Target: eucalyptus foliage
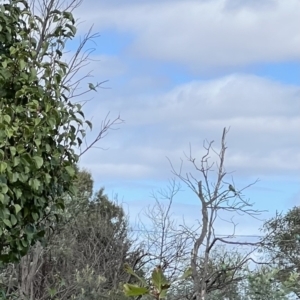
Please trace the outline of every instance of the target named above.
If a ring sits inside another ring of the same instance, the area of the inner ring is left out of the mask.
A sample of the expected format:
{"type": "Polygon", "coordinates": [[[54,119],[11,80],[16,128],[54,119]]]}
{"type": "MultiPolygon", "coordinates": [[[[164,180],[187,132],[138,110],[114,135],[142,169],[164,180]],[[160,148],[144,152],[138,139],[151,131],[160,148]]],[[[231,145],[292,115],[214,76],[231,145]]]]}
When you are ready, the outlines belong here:
{"type": "Polygon", "coordinates": [[[300,277],[300,254],[299,250],[300,242],[300,207],[295,206],[284,214],[275,214],[277,215],[264,223],[263,230],[266,235],[263,251],[271,262],[273,267],[279,270],[275,277],[276,281],[285,286],[288,286],[291,292],[295,293],[300,300],[300,286],[299,279],[290,281],[297,273],[300,277]]]}
{"type": "Polygon", "coordinates": [[[80,145],[85,134],[84,128],[85,122],[91,127],[91,122],[85,121],[80,105],[72,103],[68,97],[69,89],[64,83],[68,70],[68,65],[62,61],[63,50],[67,41],[75,36],[76,32],[75,21],[71,12],[55,10],[49,12],[47,22],[51,22],[50,29],[45,31],[45,21],[38,16],[25,0],[12,0],[0,5],[0,263],[17,261],[28,252],[30,246],[43,237],[45,232],[44,221],[51,212],[64,207],[63,195],[73,194],[73,185],[75,173],[75,165],[79,159],[74,149],[80,145]]]}

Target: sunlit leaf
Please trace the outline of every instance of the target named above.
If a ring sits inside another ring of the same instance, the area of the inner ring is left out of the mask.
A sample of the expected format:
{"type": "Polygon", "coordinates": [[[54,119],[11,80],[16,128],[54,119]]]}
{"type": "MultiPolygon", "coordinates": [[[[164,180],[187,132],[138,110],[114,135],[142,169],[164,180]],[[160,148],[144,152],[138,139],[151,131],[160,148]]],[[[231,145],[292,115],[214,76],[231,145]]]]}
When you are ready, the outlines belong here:
{"type": "Polygon", "coordinates": [[[22,209],[20,205],[18,204],[16,204],[14,205],[16,214],[18,214],[21,210],[22,209]]]}
{"type": "Polygon", "coordinates": [[[42,167],[43,163],[43,158],[38,156],[34,156],[33,158],[35,162],[36,166],[38,169],[42,167]]]}
{"type": "Polygon", "coordinates": [[[140,287],[136,285],[130,284],[126,283],[128,284],[124,284],[123,287],[125,295],[129,297],[134,296],[138,296],[145,295],[149,293],[149,290],[145,287],[140,287]]]}
{"type": "Polygon", "coordinates": [[[5,219],[4,218],[3,222],[5,225],[11,228],[12,226],[12,225],[10,221],[11,220],[5,219]]]}

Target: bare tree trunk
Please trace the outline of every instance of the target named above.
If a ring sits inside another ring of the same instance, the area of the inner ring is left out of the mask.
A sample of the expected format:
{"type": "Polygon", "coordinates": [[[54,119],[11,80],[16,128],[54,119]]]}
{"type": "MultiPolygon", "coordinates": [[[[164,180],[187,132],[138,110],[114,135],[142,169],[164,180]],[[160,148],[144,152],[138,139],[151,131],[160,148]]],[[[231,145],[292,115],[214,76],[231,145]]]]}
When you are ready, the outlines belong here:
{"type": "Polygon", "coordinates": [[[38,241],[31,252],[26,255],[27,256],[22,257],[19,268],[20,268],[20,277],[19,288],[22,299],[25,299],[34,300],[34,289],[33,284],[34,278],[39,268],[39,259],[41,255],[42,251],[42,247],[40,243],[38,241]]]}
{"type": "MultiPolygon", "coordinates": [[[[213,142],[208,142],[204,144],[205,152],[199,163],[195,163],[196,159],[192,157],[191,150],[189,156],[186,156],[187,160],[192,164],[198,174],[200,174],[201,180],[199,181],[193,173],[182,173],[182,163],[179,172],[175,170],[171,162],[170,162],[173,174],[186,184],[197,196],[200,201],[201,209],[201,218],[202,222],[200,232],[196,235],[192,230],[189,234],[194,236],[194,244],[190,260],[194,294],[193,295],[193,300],[205,300],[210,292],[223,289],[231,283],[236,282],[242,279],[236,273],[249,259],[249,253],[239,262],[233,265],[231,263],[218,265],[212,269],[211,260],[211,251],[218,241],[225,244],[246,245],[259,246],[261,243],[241,243],[228,241],[228,239],[234,237],[234,233],[224,238],[217,238],[214,231],[214,224],[220,211],[224,211],[241,214],[246,214],[253,217],[261,213],[251,208],[253,204],[244,199],[241,192],[245,189],[253,185],[255,182],[239,190],[234,188],[234,182],[230,183],[224,181],[227,174],[224,165],[226,148],[226,135],[229,131],[224,127],[221,142],[221,146],[218,152],[212,147],[213,142]],[[210,175],[213,171],[216,175],[216,179],[212,183],[210,180],[210,175]],[[212,154],[217,158],[215,162],[210,161],[212,154]],[[232,272],[235,276],[229,276],[232,272]]],[[[236,225],[233,221],[228,221],[232,223],[234,230],[236,225]]]]}

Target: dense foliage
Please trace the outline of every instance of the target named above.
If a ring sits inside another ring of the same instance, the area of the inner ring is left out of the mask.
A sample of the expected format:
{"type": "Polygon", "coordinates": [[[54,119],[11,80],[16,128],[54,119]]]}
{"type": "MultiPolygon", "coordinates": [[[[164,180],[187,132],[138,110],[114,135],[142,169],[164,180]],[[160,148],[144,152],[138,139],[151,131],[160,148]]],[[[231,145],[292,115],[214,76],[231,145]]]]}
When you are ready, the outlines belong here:
{"type": "Polygon", "coordinates": [[[300,254],[299,250],[300,242],[300,207],[294,207],[285,214],[279,214],[265,222],[263,229],[266,236],[267,237],[263,249],[264,253],[268,258],[274,268],[278,270],[274,279],[281,284],[285,286],[300,299],[300,287],[299,280],[295,280],[300,274],[300,254]]]}
{"type": "Polygon", "coordinates": [[[107,197],[102,188],[92,197],[93,180],[90,173],[84,170],[79,172],[77,183],[78,187],[76,195],[71,201],[66,201],[66,210],[60,216],[58,222],[54,222],[53,230],[47,232],[46,239],[46,247],[42,248],[38,242],[25,257],[24,256],[19,264],[14,264],[2,269],[0,279],[5,296],[10,300],[14,294],[19,299],[27,296],[31,299],[91,299],[122,299],[120,283],[134,282],[134,278],[125,272],[124,267],[125,262],[138,268],[141,252],[133,247],[133,241],[130,236],[126,217],[122,208],[107,197]]]}
{"type": "Polygon", "coordinates": [[[64,207],[63,195],[73,193],[74,166],[78,159],[74,147],[80,145],[83,134],[83,115],[80,105],[72,103],[68,98],[68,87],[63,84],[68,71],[68,65],[60,60],[65,42],[75,36],[76,31],[74,18],[70,12],[56,10],[49,12],[53,27],[51,31],[45,32],[45,22],[34,14],[27,1],[23,0],[11,0],[5,4],[1,4],[0,15],[0,191],[0,262],[12,262],[18,260],[27,253],[31,246],[45,234],[43,221],[51,211],[64,207]]]}

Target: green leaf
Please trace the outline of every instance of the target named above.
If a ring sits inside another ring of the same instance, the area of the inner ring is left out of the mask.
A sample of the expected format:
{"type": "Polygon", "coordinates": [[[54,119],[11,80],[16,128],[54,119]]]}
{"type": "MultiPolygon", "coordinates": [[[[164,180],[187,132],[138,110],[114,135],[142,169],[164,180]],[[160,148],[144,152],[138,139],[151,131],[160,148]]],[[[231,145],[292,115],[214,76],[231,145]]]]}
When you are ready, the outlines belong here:
{"type": "Polygon", "coordinates": [[[163,299],[167,297],[167,294],[168,290],[167,289],[163,289],[160,293],[159,295],[159,299],[163,299]]]}
{"type": "Polygon", "coordinates": [[[145,280],[141,277],[137,275],[129,265],[128,263],[125,263],[124,266],[125,271],[129,274],[135,277],[140,281],[143,286],[146,286],[147,284],[145,280]]]}
{"type": "Polygon", "coordinates": [[[6,175],[2,175],[4,174],[0,175],[0,183],[4,183],[7,184],[7,179],[6,175]]]}
{"type": "Polygon", "coordinates": [[[50,118],[47,120],[48,124],[52,127],[50,128],[54,128],[56,126],[56,122],[55,118],[50,118]]]}
{"type": "Polygon", "coordinates": [[[41,184],[41,183],[38,179],[34,178],[35,179],[30,178],[32,179],[29,179],[29,185],[30,185],[32,189],[37,190],[38,190],[41,184]]]}
{"type": "Polygon", "coordinates": [[[19,166],[20,161],[20,157],[19,156],[15,156],[13,159],[13,165],[15,168],[18,164],[19,166]]]}
{"type": "Polygon", "coordinates": [[[65,168],[69,175],[72,177],[75,175],[75,169],[74,168],[70,166],[66,166],[65,168]]]}
{"type": "Polygon", "coordinates": [[[18,204],[16,204],[14,205],[16,214],[18,214],[21,210],[22,209],[20,205],[18,204]]]}
{"type": "Polygon", "coordinates": [[[170,287],[170,285],[165,276],[160,266],[159,266],[155,268],[152,273],[152,282],[153,284],[157,289],[160,293],[163,289],[166,289],[170,287]]]}
{"type": "Polygon", "coordinates": [[[20,240],[16,240],[17,247],[19,251],[22,251],[23,247],[22,248],[20,240]]]}
{"type": "Polygon", "coordinates": [[[29,214],[29,211],[28,206],[27,208],[25,205],[23,215],[25,219],[29,214]]]}
{"type": "Polygon", "coordinates": [[[39,147],[41,144],[41,140],[39,139],[35,139],[34,141],[37,147],[39,147]]]}
{"type": "Polygon", "coordinates": [[[21,71],[22,70],[25,68],[26,64],[26,62],[24,60],[20,59],[19,62],[21,71]]]}
{"type": "Polygon", "coordinates": [[[5,132],[8,138],[11,138],[13,136],[14,132],[11,128],[7,128],[6,127],[5,132]]]}
{"type": "Polygon", "coordinates": [[[8,192],[8,186],[5,184],[1,184],[1,191],[4,195],[5,194],[8,192]]]}
{"type": "Polygon", "coordinates": [[[17,221],[16,217],[12,214],[10,217],[10,219],[12,226],[16,225],[17,223],[17,221]]]}
{"type": "Polygon", "coordinates": [[[32,218],[33,216],[34,221],[37,221],[39,217],[39,215],[38,214],[33,212],[32,214],[31,212],[32,218]]]}
{"type": "Polygon", "coordinates": [[[18,177],[18,173],[14,172],[10,173],[8,173],[8,176],[10,183],[13,183],[17,181],[19,176],[18,177]]]}
{"type": "Polygon", "coordinates": [[[11,148],[10,146],[10,151],[12,156],[15,156],[16,152],[16,149],[13,145],[11,148]]]}
{"type": "Polygon", "coordinates": [[[149,292],[148,288],[142,287],[137,286],[139,285],[128,284],[128,283],[123,285],[125,295],[129,297],[134,296],[140,296],[148,294],[149,292]]]}
{"type": "Polygon", "coordinates": [[[4,194],[0,193],[0,203],[4,203],[5,198],[4,194]]]}
{"type": "Polygon", "coordinates": [[[7,168],[7,163],[2,161],[0,161],[0,173],[3,173],[7,168]]]}
{"type": "MultiPolygon", "coordinates": [[[[6,208],[4,208],[1,210],[4,220],[5,218],[10,216],[10,211],[6,208]]],[[[4,196],[5,198],[5,195],[4,196]]]]}
{"type": "MultiPolygon", "coordinates": [[[[51,15],[53,14],[56,15],[56,14],[61,15],[61,11],[57,9],[55,9],[48,14],[51,15]]],[[[43,24],[42,20],[41,21],[43,24]]]]}
{"type": "Polygon", "coordinates": [[[23,173],[19,173],[19,180],[24,183],[28,181],[28,175],[27,175],[23,173]]]}
{"type": "Polygon", "coordinates": [[[11,121],[11,117],[8,115],[4,115],[3,118],[7,123],[10,123],[11,121]]]}
{"type": "Polygon", "coordinates": [[[45,181],[48,185],[50,182],[52,177],[50,176],[52,175],[46,174],[45,177],[45,181]]]}
{"type": "Polygon", "coordinates": [[[92,123],[89,121],[87,120],[85,121],[87,125],[88,125],[91,130],[92,128],[92,123]]]}
{"type": "Polygon", "coordinates": [[[82,144],[82,140],[78,137],[77,136],[78,146],[81,146],[82,144]]]}
{"type": "Polygon", "coordinates": [[[48,291],[51,297],[54,297],[57,292],[55,288],[49,288],[48,291]]]}
{"type": "Polygon", "coordinates": [[[32,235],[35,231],[35,227],[33,225],[29,224],[25,227],[25,233],[29,235],[32,235]]]}
{"type": "Polygon", "coordinates": [[[39,118],[37,118],[33,121],[35,122],[35,126],[37,126],[41,123],[41,119],[39,118]]]}
{"type": "Polygon", "coordinates": [[[63,14],[63,16],[69,20],[74,24],[75,22],[73,15],[71,12],[64,11],[63,14]]]}
{"type": "Polygon", "coordinates": [[[42,167],[43,163],[43,158],[38,156],[34,156],[33,159],[35,162],[36,166],[38,169],[42,167]]]}
{"type": "Polygon", "coordinates": [[[5,219],[4,218],[3,222],[5,225],[11,228],[12,228],[12,225],[10,221],[11,220],[5,219]]]}
{"type": "Polygon", "coordinates": [[[66,24],[66,28],[67,26],[71,31],[73,35],[75,35],[77,30],[76,27],[70,24],[66,24]]]}

